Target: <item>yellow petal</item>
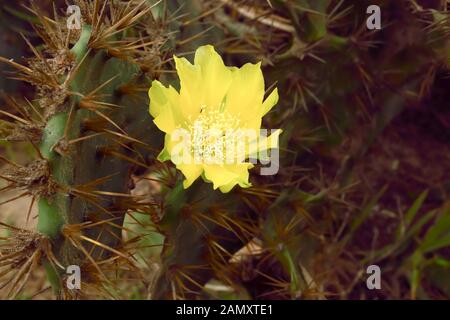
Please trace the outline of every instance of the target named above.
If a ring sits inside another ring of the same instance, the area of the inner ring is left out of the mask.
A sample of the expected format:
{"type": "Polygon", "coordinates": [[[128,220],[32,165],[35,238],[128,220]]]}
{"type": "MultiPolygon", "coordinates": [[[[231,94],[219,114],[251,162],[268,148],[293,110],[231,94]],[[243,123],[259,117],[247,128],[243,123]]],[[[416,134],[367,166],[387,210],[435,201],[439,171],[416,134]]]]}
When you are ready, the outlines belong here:
{"type": "Polygon", "coordinates": [[[238,185],[243,188],[246,188],[251,187],[251,183],[247,180],[249,180],[249,171],[247,171],[253,167],[254,166],[250,163],[241,163],[231,168],[238,176],[239,178],[233,180],[229,183],[225,185],[219,187],[219,188],[223,193],[227,193],[231,191],[236,185],[238,185]]]}
{"type": "Polygon", "coordinates": [[[171,158],[169,147],[169,144],[171,139],[170,134],[166,134],[165,136],[165,140],[163,150],[158,154],[157,159],[162,162],[172,159],[171,158]]]}
{"type": "Polygon", "coordinates": [[[163,110],[154,120],[154,122],[159,129],[164,132],[169,133],[173,131],[176,127],[176,122],[174,118],[174,113],[173,115],[172,110],[170,107],[166,106],[163,110]]]}
{"type": "MultiPolygon", "coordinates": [[[[189,155],[187,155],[188,158],[186,162],[176,164],[177,169],[181,171],[186,178],[183,183],[184,188],[188,188],[201,174],[203,170],[202,166],[198,164],[195,164],[194,159],[189,155]]],[[[173,155],[172,152],[177,144],[182,143],[182,141],[173,141],[171,134],[165,134],[165,144],[163,149],[158,156],[158,160],[161,161],[172,160],[173,163],[174,161],[172,158],[173,155]]]]}
{"type": "Polygon", "coordinates": [[[238,163],[240,164],[220,165],[204,165],[204,175],[207,180],[213,183],[213,188],[216,189],[221,187],[225,190],[230,190],[237,184],[248,185],[249,174],[248,170],[254,166],[250,163],[238,163]]]}
{"type": "Polygon", "coordinates": [[[263,116],[269,112],[272,108],[274,106],[277,104],[279,97],[277,88],[276,87],[263,103],[263,111],[262,116],[263,116]]]}
{"type": "Polygon", "coordinates": [[[171,86],[167,88],[162,85],[159,81],[153,81],[152,85],[149,91],[150,104],[149,109],[150,114],[155,118],[154,121],[157,126],[161,131],[166,132],[170,132],[178,125],[183,122],[183,119],[177,114],[173,112],[179,104],[179,96],[175,89],[171,86]]]}
{"type": "Polygon", "coordinates": [[[158,116],[163,110],[163,107],[167,104],[174,105],[178,104],[179,100],[179,96],[175,89],[170,86],[168,88],[164,86],[158,81],[154,80],[149,90],[150,106],[150,114],[154,117],[158,116]]]}
{"type": "Polygon", "coordinates": [[[175,56],[174,57],[178,76],[180,80],[180,100],[181,104],[179,107],[179,111],[188,119],[189,117],[194,118],[197,116],[200,111],[202,98],[202,87],[201,71],[199,67],[193,65],[185,58],[179,58],[175,56]]]}
{"type": "Polygon", "coordinates": [[[261,112],[264,95],[264,80],[260,65],[260,63],[256,64],[247,63],[242,68],[232,68],[232,83],[228,92],[226,100],[226,110],[235,115],[240,117],[244,121],[261,118],[262,114],[261,112]]]}
{"type": "Polygon", "coordinates": [[[243,182],[239,182],[237,183],[234,181],[226,185],[224,185],[220,187],[219,188],[222,193],[227,193],[231,191],[237,184],[242,188],[248,188],[252,186],[251,183],[247,182],[248,183],[243,182]]]}
{"type": "Polygon", "coordinates": [[[186,179],[183,181],[183,185],[185,189],[191,186],[194,181],[202,174],[203,170],[202,166],[191,162],[191,164],[181,164],[177,165],[177,169],[178,169],[182,172],[186,179]]]}
{"type": "Polygon", "coordinates": [[[214,190],[215,190],[221,186],[225,185],[229,183],[238,176],[234,173],[225,169],[225,166],[217,165],[204,165],[204,175],[205,177],[208,181],[213,183],[213,186],[214,190]]]}
{"type": "Polygon", "coordinates": [[[195,66],[200,66],[202,81],[201,79],[202,87],[200,92],[202,95],[200,102],[201,104],[211,108],[220,108],[223,100],[231,84],[232,78],[232,72],[229,68],[225,66],[221,56],[215,51],[213,46],[208,45],[197,48],[195,55],[195,66]]]}

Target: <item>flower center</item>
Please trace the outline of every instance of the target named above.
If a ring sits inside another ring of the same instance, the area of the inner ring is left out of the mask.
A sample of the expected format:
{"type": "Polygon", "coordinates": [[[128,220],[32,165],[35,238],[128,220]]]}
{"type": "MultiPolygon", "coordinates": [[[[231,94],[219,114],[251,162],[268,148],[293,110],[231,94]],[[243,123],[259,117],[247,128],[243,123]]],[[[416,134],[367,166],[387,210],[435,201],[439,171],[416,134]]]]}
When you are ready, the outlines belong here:
{"type": "Polygon", "coordinates": [[[202,104],[199,116],[189,127],[190,135],[192,140],[191,151],[194,157],[196,163],[205,161],[209,163],[223,164],[226,160],[231,161],[235,159],[234,150],[234,146],[239,134],[239,129],[241,124],[241,120],[228,112],[221,107],[220,109],[214,108],[210,109],[202,104]]]}

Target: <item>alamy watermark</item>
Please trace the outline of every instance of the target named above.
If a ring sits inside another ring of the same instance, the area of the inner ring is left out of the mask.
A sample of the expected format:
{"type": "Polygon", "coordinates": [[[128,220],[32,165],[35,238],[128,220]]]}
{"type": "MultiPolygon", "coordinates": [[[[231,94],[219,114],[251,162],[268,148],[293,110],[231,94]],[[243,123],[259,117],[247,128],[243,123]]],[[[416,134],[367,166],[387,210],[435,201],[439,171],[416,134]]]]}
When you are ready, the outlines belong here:
{"type": "Polygon", "coordinates": [[[67,9],[66,14],[69,16],[67,20],[67,28],[70,30],[80,30],[81,28],[81,11],[79,6],[75,5],[69,5],[67,9]]]}
{"type": "Polygon", "coordinates": [[[379,266],[377,265],[371,265],[367,267],[366,273],[370,275],[367,279],[366,281],[366,285],[369,290],[376,290],[374,289],[380,290],[381,288],[381,270],[379,266]]]}
{"type": "Polygon", "coordinates": [[[380,30],[381,28],[381,8],[377,5],[370,5],[367,9],[366,13],[371,15],[367,18],[366,25],[369,30],[380,30]]]}
{"type": "Polygon", "coordinates": [[[71,265],[67,267],[66,272],[68,276],[66,280],[66,285],[69,290],[81,290],[81,270],[79,266],[75,265],[71,265]]]}

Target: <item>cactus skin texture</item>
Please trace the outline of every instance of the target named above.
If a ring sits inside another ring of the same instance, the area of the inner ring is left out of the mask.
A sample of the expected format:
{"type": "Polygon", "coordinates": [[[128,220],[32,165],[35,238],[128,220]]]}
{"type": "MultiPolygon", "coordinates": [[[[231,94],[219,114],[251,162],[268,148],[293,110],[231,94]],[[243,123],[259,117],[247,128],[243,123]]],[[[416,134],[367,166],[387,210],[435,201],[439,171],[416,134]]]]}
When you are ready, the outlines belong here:
{"type": "MultiPolygon", "coordinates": [[[[117,33],[117,28],[123,28],[124,21],[116,21],[107,26],[101,19],[106,19],[104,12],[97,25],[84,24],[77,41],[70,50],[49,51],[55,56],[48,59],[37,52],[37,56],[50,70],[45,70],[55,82],[49,84],[47,77],[33,79],[34,71],[37,75],[42,69],[28,70],[23,77],[43,91],[50,86],[64,98],[57,100],[54,96],[40,101],[41,106],[50,100],[55,104],[43,105],[44,111],[42,116],[45,120],[38,152],[48,172],[40,183],[52,186],[51,191],[37,194],[39,213],[37,232],[50,240],[51,248],[44,262],[56,296],[64,297],[65,291],[63,280],[67,267],[71,265],[81,266],[92,265],[102,274],[96,262],[104,260],[114,254],[129,260],[129,254],[120,252],[123,220],[133,198],[129,195],[131,174],[139,169],[146,169],[153,158],[154,153],[161,148],[162,138],[150,120],[148,112],[148,98],[146,90],[150,85],[148,65],[143,68],[128,56],[116,56],[107,46],[93,49],[95,41],[103,31],[112,33],[115,41],[127,41],[124,31],[117,33]],[[53,73],[50,64],[53,57],[70,62],[66,72],[61,74],[53,73]]],[[[141,3],[138,7],[126,8],[116,19],[124,19],[126,24],[134,24],[133,19],[143,12],[148,14],[149,7],[141,3]]],[[[84,10],[97,10],[89,15],[92,24],[97,22],[92,18],[100,13],[99,1],[89,4],[78,3],[84,10]]],[[[47,29],[43,28],[51,38],[51,29],[47,29]]],[[[59,22],[64,26],[65,19],[59,22]]]]}
{"type": "MultiPolygon", "coordinates": [[[[108,56],[104,49],[87,54],[87,43],[83,43],[83,39],[89,39],[90,27],[85,25],[81,38],[74,48],[73,53],[81,64],[69,86],[70,90],[84,96],[101,87],[95,94],[102,97],[101,104],[123,109],[121,112],[111,111],[103,115],[108,121],[99,116],[98,105],[78,96],[69,99],[60,111],[50,117],[44,130],[44,137],[41,144],[41,153],[47,160],[58,185],[66,187],[49,198],[41,198],[39,204],[39,218],[38,231],[54,240],[63,237],[64,228],[68,233],[68,238],[54,246],[56,256],[63,266],[74,265],[81,265],[85,258],[73,244],[73,240],[66,225],[77,225],[87,221],[98,222],[111,220],[114,224],[122,225],[127,208],[122,207],[120,195],[126,196],[129,191],[129,183],[131,172],[136,165],[126,159],[133,153],[140,154],[144,162],[148,161],[151,148],[159,148],[160,138],[149,123],[147,108],[148,99],[145,93],[126,94],[120,91],[126,86],[146,87],[149,81],[142,73],[138,65],[108,56]],[[129,138],[99,135],[68,147],[58,153],[53,146],[83,137],[107,131],[122,135],[126,134],[129,138]],[[106,197],[100,194],[91,198],[82,195],[89,190],[78,190],[81,186],[105,179],[94,186],[94,190],[118,195],[106,197]],[[137,144],[130,137],[142,137],[137,144]],[[70,123],[68,119],[72,108],[70,123]],[[123,158],[115,155],[124,154],[123,158]]],[[[115,248],[120,244],[121,229],[115,226],[101,225],[87,229],[85,236],[111,248],[115,248]]],[[[90,253],[94,260],[101,260],[108,251],[98,248],[90,253]]]]}
{"type": "MultiPolygon", "coordinates": [[[[149,1],[78,1],[83,19],[82,30],[67,32],[65,17],[55,17],[55,24],[49,24],[39,9],[33,6],[40,22],[35,28],[45,43],[38,49],[26,41],[35,56],[25,67],[5,58],[0,60],[19,71],[14,77],[36,87],[35,100],[23,102],[21,117],[2,111],[2,118],[9,118],[7,141],[22,140],[35,147],[37,158],[25,166],[1,157],[8,167],[0,176],[11,184],[7,188],[23,190],[38,203],[39,216],[36,232],[0,224],[10,235],[4,245],[0,240],[0,253],[11,253],[19,258],[6,262],[19,267],[20,272],[10,278],[10,298],[18,297],[31,271],[43,264],[57,299],[116,297],[114,273],[131,272],[138,277],[140,266],[135,261],[146,232],[157,232],[164,237],[163,243],[149,243],[161,249],[157,258],[158,270],[149,284],[145,283],[145,294],[152,299],[244,298],[257,299],[311,299],[366,297],[367,291],[353,286],[367,264],[402,262],[392,281],[411,284],[407,293],[390,292],[378,298],[416,298],[422,273],[430,261],[425,258],[436,251],[418,251],[415,240],[425,233],[423,226],[448,220],[448,210],[444,211],[444,201],[416,220],[411,218],[404,234],[399,231],[399,243],[376,249],[362,246],[358,239],[369,231],[362,229],[370,215],[390,201],[382,202],[388,190],[383,181],[359,187],[363,176],[359,171],[382,135],[398,115],[414,109],[424,101],[448,101],[446,93],[432,91],[433,84],[448,74],[450,51],[449,39],[448,6],[444,1],[260,0],[165,0],[153,6],[149,1]],[[224,195],[199,179],[188,189],[183,188],[181,174],[171,165],[155,160],[165,141],[149,115],[148,87],[154,78],[178,87],[171,55],[190,55],[203,44],[214,44],[229,66],[261,61],[267,87],[275,83],[280,92],[280,104],[264,118],[264,128],[284,129],[280,141],[280,172],[274,176],[258,176],[256,167],[251,174],[252,188],[236,188],[224,195]],[[370,31],[365,28],[366,8],[374,2],[382,7],[383,21],[392,22],[388,30],[370,31]],[[157,190],[143,197],[133,195],[135,177],[149,177],[157,182],[157,190]],[[66,267],[79,264],[82,275],[82,291],[67,290],[66,267]],[[125,223],[137,212],[152,227],[135,235],[125,223]],[[216,292],[211,293],[209,284],[218,282],[229,290],[223,296],[216,292]]],[[[418,212],[428,193],[423,193],[416,199],[388,189],[413,207],[403,208],[409,218],[418,212]]],[[[430,190],[434,197],[441,199],[438,191],[430,190]]],[[[389,213],[398,209],[387,206],[389,213]]]]}

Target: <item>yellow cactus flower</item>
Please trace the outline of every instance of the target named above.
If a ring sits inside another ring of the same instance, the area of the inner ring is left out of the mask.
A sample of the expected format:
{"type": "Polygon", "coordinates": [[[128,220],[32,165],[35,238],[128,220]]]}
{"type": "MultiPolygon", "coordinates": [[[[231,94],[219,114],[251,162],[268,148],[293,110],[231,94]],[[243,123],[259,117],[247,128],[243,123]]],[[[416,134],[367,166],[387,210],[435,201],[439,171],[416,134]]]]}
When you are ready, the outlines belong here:
{"type": "Polygon", "coordinates": [[[185,177],[184,187],[188,188],[200,175],[206,182],[212,182],[214,190],[218,188],[223,192],[228,192],[236,185],[246,188],[252,186],[249,182],[249,171],[253,166],[249,158],[258,158],[262,151],[278,147],[278,136],[282,130],[277,130],[268,137],[260,136],[262,118],[278,101],[278,92],[276,88],[264,102],[265,86],[260,64],[246,64],[240,68],[225,66],[221,57],[210,44],[197,48],[193,65],[185,58],[174,57],[180,82],[180,89],[178,93],[172,86],[166,87],[154,80],[149,91],[150,103],[149,111],[157,127],[165,133],[165,146],[157,158],[161,161],[171,160],[185,177]]]}

